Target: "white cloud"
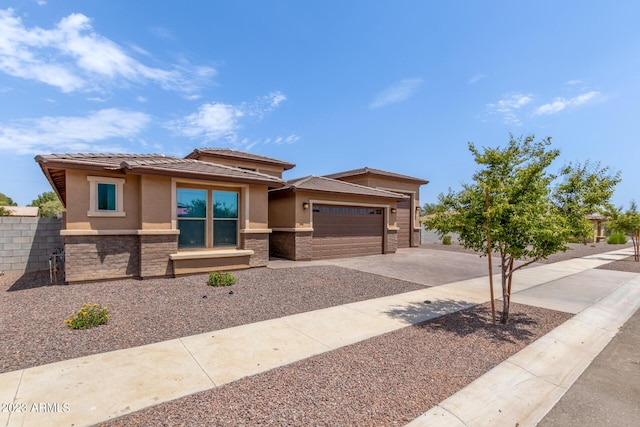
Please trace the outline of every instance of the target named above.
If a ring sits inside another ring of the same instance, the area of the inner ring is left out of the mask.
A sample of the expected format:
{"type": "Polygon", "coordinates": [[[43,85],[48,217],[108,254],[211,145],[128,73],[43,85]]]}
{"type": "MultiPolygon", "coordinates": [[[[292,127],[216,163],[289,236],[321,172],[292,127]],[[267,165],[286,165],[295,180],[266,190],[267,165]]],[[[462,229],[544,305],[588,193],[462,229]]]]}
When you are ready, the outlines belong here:
{"type": "Polygon", "coordinates": [[[243,145],[242,140],[238,141],[237,131],[241,128],[241,119],[262,120],[267,113],[272,111],[279,106],[286,100],[286,96],[280,92],[273,92],[265,96],[257,98],[254,102],[235,105],[220,103],[206,103],[201,105],[197,111],[181,119],[170,121],[165,126],[177,135],[192,138],[199,138],[205,141],[212,141],[223,139],[236,145],[243,145]]]}
{"type": "Polygon", "coordinates": [[[167,127],[176,133],[176,134],[192,138],[201,138],[207,141],[212,141],[225,137],[229,139],[235,140],[236,136],[236,130],[239,128],[238,119],[244,115],[241,109],[228,104],[218,103],[208,103],[200,106],[197,111],[181,119],[169,123],[167,127]]]}
{"type": "Polygon", "coordinates": [[[598,96],[599,92],[595,91],[591,91],[569,99],[560,97],[556,98],[551,102],[543,105],[539,107],[534,111],[534,115],[545,115],[554,114],[571,107],[576,107],[589,102],[598,96]]]}
{"type": "Polygon", "coordinates": [[[371,108],[379,108],[386,105],[403,101],[411,97],[418,89],[422,82],[422,79],[412,78],[414,79],[403,79],[393,84],[377,94],[369,106],[371,108]]]}
{"type": "Polygon", "coordinates": [[[487,77],[487,76],[483,74],[479,74],[474,76],[470,79],[469,79],[467,83],[470,84],[474,84],[483,79],[487,77]]]}
{"type": "MultiPolygon", "coordinates": [[[[52,29],[35,28],[27,28],[12,9],[0,10],[0,70],[12,76],[41,82],[58,88],[64,92],[83,90],[93,91],[102,90],[112,84],[141,83],[153,82],[168,90],[174,90],[190,96],[215,75],[215,69],[206,66],[194,67],[184,64],[171,66],[165,69],[146,66],[128,54],[123,47],[93,31],[90,18],[82,14],[75,13],[61,19],[52,29]]],[[[140,53],[141,48],[133,48],[133,52],[140,53]]]]}
{"type": "Polygon", "coordinates": [[[518,115],[519,111],[533,100],[533,96],[530,94],[514,93],[505,96],[495,103],[486,104],[488,109],[491,114],[496,114],[501,115],[505,124],[512,125],[521,125],[522,123],[518,115]]]}
{"type": "Polygon", "coordinates": [[[72,116],[47,116],[39,118],[13,121],[8,124],[0,124],[0,150],[15,152],[19,154],[40,154],[54,152],[85,151],[98,151],[102,152],[127,151],[121,145],[99,142],[115,138],[131,139],[138,135],[151,121],[151,117],[144,113],[111,108],[93,112],[84,117],[72,116]]]}

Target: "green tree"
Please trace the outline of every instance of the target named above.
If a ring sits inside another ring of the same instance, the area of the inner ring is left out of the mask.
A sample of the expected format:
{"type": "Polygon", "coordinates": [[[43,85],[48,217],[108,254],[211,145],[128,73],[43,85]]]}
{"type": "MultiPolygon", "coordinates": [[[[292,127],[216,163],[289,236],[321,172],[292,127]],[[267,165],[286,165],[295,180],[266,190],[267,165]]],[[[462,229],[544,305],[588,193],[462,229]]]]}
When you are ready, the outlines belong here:
{"type": "Polygon", "coordinates": [[[9,197],[2,193],[0,193],[0,206],[17,206],[17,203],[15,202],[9,197]]]}
{"type": "Polygon", "coordinates": [[[3,206],[0,206],[0,217],[5,216],[9,216],[11,215],[10,211],[3,206]]]}
{"type": "Polygon", "coordinates": [[[435,213],[437,204],[433,203],[425,203],[421,209],[420,211],[420,215],[422,216],[429,215],[435,213]]]}
{"type": "Polygon", "coordinates": [[[53,191],[45,192],[39,195],[38,195],[37,199],[33,200],[29,206],[34,206],[39,207],[40,215],[43,217],[57,217],[58,214],[64,211],[64,208],[57,196],[53,191]]]}
{"type": "Polygon", "coordinates": [[[634,250],[634,257],[635,261],[640,261],[640,214],[637,209],[636,201],[632,201],[630,207],[626,212],[622,213],[622,208],[614,209],[611,215],[611,219],[608,224],[609,228],[616,231],[630,235],[632,239],[634,250]]]}
{"type": "Polygon", "coordinates": [[[512,134],[506,147],[476,149],[473,143],[469,143],[469,148],[480,168],[474,175],[472,184],[463,184],[461,191],[439,195],[435,215],[424,222],[426,228],[435,230],[442,236],[452,232],[457,233],[463,246],[486,256],[490,251],[500,256],[500,262],[503,305],[500,322],[504,324],[508,323],[512,277],[515,271],[557,252],[568,249],[566,245],[575,236],[586,236],[592,228],[585,215],[594,212],[609,200],[616,184],[620,181],[619,172],[610,176],[608,168],[588,164],[563,167],[558,176],[546,171],[561,152],[556,149],[550,149],[551,138],[536,142],[533,135],[515,139],[512,134]],[[523,261],[515,267],[515,260],[523,261]],[[561,183],[554,186],[557,179],[561,183]]]}

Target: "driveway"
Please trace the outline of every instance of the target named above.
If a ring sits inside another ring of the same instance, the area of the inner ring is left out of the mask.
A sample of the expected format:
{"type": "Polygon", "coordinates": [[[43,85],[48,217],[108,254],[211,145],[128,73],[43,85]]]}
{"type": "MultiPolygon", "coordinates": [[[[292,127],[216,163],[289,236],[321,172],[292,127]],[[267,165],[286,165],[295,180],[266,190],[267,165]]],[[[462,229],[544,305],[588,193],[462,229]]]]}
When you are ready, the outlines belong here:
{"type": "Polygon", "coordinates": [[[398,249],[396,254],[375,255],[359,257],[312,261],[292,261],[279,259],[270,261],[268,268],[278,268],[299,267],[313,265],[333,265],[412,282],[427,286],[435,286],[478,277],[487,276],[487,258],[473,254],[435,250],[423,248],[398,249]]]}

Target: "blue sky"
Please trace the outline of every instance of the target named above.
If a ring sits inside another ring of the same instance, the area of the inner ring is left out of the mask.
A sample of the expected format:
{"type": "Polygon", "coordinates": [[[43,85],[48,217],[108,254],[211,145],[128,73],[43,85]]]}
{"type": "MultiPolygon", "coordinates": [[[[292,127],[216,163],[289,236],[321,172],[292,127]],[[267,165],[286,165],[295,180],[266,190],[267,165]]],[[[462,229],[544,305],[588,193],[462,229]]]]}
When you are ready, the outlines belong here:
{"type": "Polygon", "coordinates": [[[424,178],[431,182],[421,190],[421,203],[435,202],[438,194],[468,181],[476,168],[466,142],[493,147],[506,144],[510,134],[550,137],[562,154],[554,169],[568,162],[598,161],[623,173],[613,200],[618,206],[639,198],[640,51],[640,1],[550,1],[522,2],[506,1],[280,1],[86,1],[25,0],[1,2],[0,11],[0,191],[24,206],[50,187],[33,158],[38,154],[73,152],[161,153],[182,156],[199,147],[229,147],[297,163],[285,178],[327,174],[367,166],[424,178]]]}

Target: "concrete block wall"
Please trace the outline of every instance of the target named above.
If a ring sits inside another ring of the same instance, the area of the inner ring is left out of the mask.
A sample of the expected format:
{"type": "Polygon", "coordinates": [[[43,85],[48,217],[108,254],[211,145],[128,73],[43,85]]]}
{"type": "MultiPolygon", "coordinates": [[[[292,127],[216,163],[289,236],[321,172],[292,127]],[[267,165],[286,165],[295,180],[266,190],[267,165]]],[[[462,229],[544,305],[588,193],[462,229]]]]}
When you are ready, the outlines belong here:
{"type": "MultiPolygon", "coordinates": [[[[426,230],[423,225],[421,233],[421,244],[427,244],[442,243],[442,239],[435,231],[431,230],[426,230]]],[[[452,243],[457,243],[460,237],[455,233],[449,233],[452,237],[452,243]]]]}
{"type": "Polygon", "coordinates": [[[22,274],[30,272],[49,269],[49,257],[55,250],[63,248],[63,242],[60,233],[62,226],[62,220],[55,218],[29,217],[13,217],[0,217],[0,270],[7,274],[22,274]]]}

